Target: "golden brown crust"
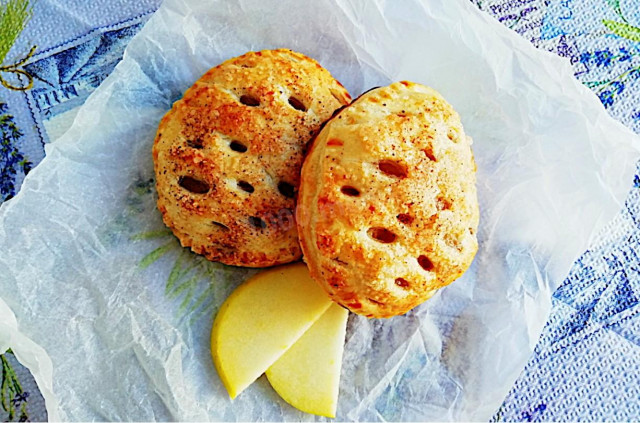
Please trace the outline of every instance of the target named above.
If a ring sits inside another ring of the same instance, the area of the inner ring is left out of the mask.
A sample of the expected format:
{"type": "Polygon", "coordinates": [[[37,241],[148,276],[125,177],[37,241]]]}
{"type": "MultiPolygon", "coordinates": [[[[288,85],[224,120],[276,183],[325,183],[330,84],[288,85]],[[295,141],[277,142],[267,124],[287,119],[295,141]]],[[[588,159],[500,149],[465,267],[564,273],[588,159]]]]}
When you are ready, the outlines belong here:
{"type": "Polygon", "coordinates": [[[253,52],[231,59],[208,71],[196,82],[161,120],[153,147],[159,209],[167,226],[171,228],[182,244],[212,260],[238,266],[263,267],[295,261],[301,256],[293,210],[306,143],[335,109],[351,101],[348,93],[330,74],[315,61],[291,50],[279,49],[253,52]]]}
{"type": "Polygon", "coordinates": [[[475,165],[471,149],[471,139],[465,135],[458,114],[435,90],[421,85],[403,81],[368,92],[349,105],[327,123],[317,136],[303,166],[297,212],[297,223],[305,260],[314,279],[320,283],[334,300],[356,313],[371,317],[389,317],[404,313],[431,297],[437,290],[461,276],[470,265],[477,250],[476,233],[479,217],[475,180],[475,165]]]}

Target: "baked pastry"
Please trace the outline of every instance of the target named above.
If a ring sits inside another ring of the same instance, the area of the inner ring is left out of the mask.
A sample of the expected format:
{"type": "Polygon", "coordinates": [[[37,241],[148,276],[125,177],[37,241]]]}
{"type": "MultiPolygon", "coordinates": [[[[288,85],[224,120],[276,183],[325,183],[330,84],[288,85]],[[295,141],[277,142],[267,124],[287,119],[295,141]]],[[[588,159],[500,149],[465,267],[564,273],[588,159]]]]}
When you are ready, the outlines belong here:
{"type": "Polygon", "coordinates": [[[403,81],[367,92],[328,121],[315,139],[303,166],[297,211],[297,223],[305,260],[312,276],[336,302],[356,313],[371,317],[389,317],[404,313],[431,297],[437,290],[461,276],[471,264],[478,247],[476,236],[479,215],[475,181],[475,164],[471,148],[471,139],[465,135],[458,113],[434,90],[419,84],[403,81]]]}
{"type": "Polygon", "coordinates": [[[350,96],[341,84],[314,60],[288,49],[253,52],[229,60],[205,73],[184,95],[161,120],[153,146],[153,152],[159,207],[165,223],[185,246],[211,260],[237,266],[266,267],[298,260],[301,255],[293,211],[306,144],[335,110],[349,102],[350,96]]]}

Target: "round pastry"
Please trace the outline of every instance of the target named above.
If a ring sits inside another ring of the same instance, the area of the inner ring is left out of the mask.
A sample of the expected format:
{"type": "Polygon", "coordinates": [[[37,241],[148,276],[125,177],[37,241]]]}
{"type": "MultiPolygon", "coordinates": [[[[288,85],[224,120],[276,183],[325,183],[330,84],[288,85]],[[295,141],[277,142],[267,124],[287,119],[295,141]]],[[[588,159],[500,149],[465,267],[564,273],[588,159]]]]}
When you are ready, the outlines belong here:
{"type": "Polygon", "coordinates": [[[312,276],[335,301],[356,313],[371,317],[389,317],[404,313],[428,299],[439,289],[461,276],[471,264],[477,250],[476,232],[479,218],[474,161],[470,138],[464,133],[459,116],[438,92],[422,85],[403,81],[367,92],[330,119],[317,136],[303,166],[297,212],[297,224],[305,260],[312,276]]]}
{"type": "Polygon", "coordinates": [[[227,61],[205,73],[184,95],[161,120],[153,146],[153,154],[158,196],[158,207],[165,223],[185,246],[211,260],[237,266],[266,267],[298,260],[301,255],[293,211],[306,144],[335,110],[349,102],[350,98],[343,86],[315,61],[299,53],[284,49],[252,52],[227,61]]]}

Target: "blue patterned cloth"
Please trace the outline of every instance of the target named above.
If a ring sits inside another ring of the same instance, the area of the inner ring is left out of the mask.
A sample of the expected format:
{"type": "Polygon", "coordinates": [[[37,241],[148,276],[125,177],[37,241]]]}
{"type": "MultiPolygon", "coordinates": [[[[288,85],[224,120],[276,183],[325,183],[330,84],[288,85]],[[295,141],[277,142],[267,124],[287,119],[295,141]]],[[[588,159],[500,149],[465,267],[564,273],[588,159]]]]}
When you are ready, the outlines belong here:
{"type": "Polygon", "coordinates": [[[568,59],[571,63],[577,78],[596,93],[611,115],[636,132],[640,133],[640,60],[640,1],[636,0],[474,0],[479,7],[527,39],[538,48],[548,50],[568,59]]]}
{"type": "MultiPolygon", "coordinates": [[[[493,421],[638,421],[640,417],[640,305],[640,172],[639,168],[624,209],[593,244],[574,264],[567,278],[553,295],[551,313],[531,359],[494,417],[493,421]]],[[[504,1],[476,1],[480,7],[528,39],[535,45],[569,59],[579,80],[594,91],[610,114],[636,132],[640,134],[640,1],[594,0],[504,1]]]]}
{"type": "Polygon", "coordinates": [[[565,281],[553,294],[551,314],[531,359],[495,417],[493,421],[508,421],[593,420],[636,421],[640,418],[640,178],[639,168],[634,186],[625,204],[625,208],[604,231],[601,237],[577,260],[565,281]]]}
{"type": "MultiPolygon", "coordinates": [[[[0,128],[2,139],[0,146],[0,203],[14,196],[19,189],[25,174],[45,156],[45,144],[61,135],[70,125],[78,108],[82,105],[91,92],[110,74],[122,57],[125,47],[159,5],[161,0],[128,1],[124,0],[110,0],[99,7],[82,0],[65,1],[63,9],[57,1],[42,0],[34,3],[33,17],[5,59],[5,66],[20,62],[25,58],[32,47],[36,46],[35,52],[20,69],[32,76],[33,88],[23,91],[0,88],[0,128]]],[[[2,77],[15,86],[26,85],[26,81],[9,72],[3,72],[2,77]]]]}
{"type": "MultiPolygon", "coordinates": [[[[640,420],[640,266],[640,174],[639,170],[624,209],[598,240],[577,260],[563,284],[554,294],[551,315],[532,357],[493,419],[497,421],[602,420],[640,420]]],[[[25,174],[44,157],[45,144],[56,138],[68,128],[78,107],[112,70],[121,58],[125,47],[159,4],[160,0],[139,1],[111,0],[99,7],[81,0],[60,2],[41,0],[35,6],[34,17],[8,56],[10,63],[18,62],[34,44],[38,49],[22,68],[34,77],[34,87],[26,91],[0,90],[0,203],[16,194],[25,174]]],[[[578,79],[593,90],[610,114],[640,134],[640,0],[471,0],[480,8],[533,43],[537,47],[551,51],[570,60],[578,79]]],[[[32,421],[47,419],[40,395],[21,397],[32,421]]],[[[0,419],[7,420],[8,414],[0,408],[0,419]]],[[[13,367],[21,367],[13,360],[13,367]]]]}

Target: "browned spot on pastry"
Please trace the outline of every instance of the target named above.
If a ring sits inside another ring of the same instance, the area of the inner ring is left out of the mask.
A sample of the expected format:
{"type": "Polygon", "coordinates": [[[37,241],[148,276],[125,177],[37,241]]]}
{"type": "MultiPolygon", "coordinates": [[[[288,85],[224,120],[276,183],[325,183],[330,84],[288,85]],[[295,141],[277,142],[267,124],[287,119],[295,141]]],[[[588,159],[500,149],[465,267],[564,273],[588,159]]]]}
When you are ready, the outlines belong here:
{"type": "Polygon", "coordinates": [[[399,221],[404,224],[408,225],[412,223],[414,219],[411,215],[403,213],[401,213],[397,215],[398,222],[399,221]]]}
{"type": "Polygon", "coordinates": [[[295,109],[304,112],[306,112],[307,109],[305,105],[298,99],[292,96],[288,99],[289,104],[295,109]]]}
{"type": "Polygon", "coordinates": [[[286,182],[282,181],[278,183],[278,191],[284,196],[288,198],[295,198],[295,190],[294,186],[286,182]]]}
{"type": "Polygon", "coordinates": [[[424,270],[428,271],[432,271],[434,268],[434,266],[430,259],[425,255],[421,255],[417,259],[419,264],[424,270]]]}
{"type": "Polygon", "coordinates": [[[402,288],[408,288],[410,285],[409,281],[405,280],[407,279],[401,278],[400,277],[395,279],[395,284],[398,286],[402,288]]]}
{"type": "Polygon", "coordinates": [[[333,275],[329,277],[329,283],[332,287],[336,288],[343,287],[344,285],[344,280],[341,276],[337,274],[333,274],[333,275]]]}
{"type": "Polygon", "coordinates": [[[348,196],[356,197],[360,196],[360,192],[357,188],[350,186],[345,186],[341,187],[341,192],[344,194],[348,196]]]}
{"type": "Polygon", "coordinates": [[[436,202],[436,206],[438,210],[450,210],[452,206],[452,205],[451,201],[447,199],[442,197],[438,197],[436,202]]]}
{"type": "Polygon", "coordinates": [[[251,184],[245,181],[238,181],[238,187],[244,191],[249,193],[253,193],[255,189],[254,188],[251,184]]]}
{"type": "Polygon", "coordinates": [[[407,166],[398,161],[392,160],[383,160],[378,163],[378,167],[380,171],[390,176],[401,178],[406,178],[408,174],[407,166]]]}
{"type": "Polygon", "coordinates": [[[373,299],[371,298],[367,298],[367,300],[379,306],[384,306],[384,303],[381,302],[373,299]]]}
{"type": "Polygon", "coordinates": [[[251,107],[255,107],[260,105],[260,101],[255,97],[250,95],[245,94],[240,97],[240,103],[251,107]]]}
{"type": "Polygon", "coordinates": [[[327,143],[328,146],[343,146],[343,141],[339,139],[335,138],[331,138],[327,143]]]}
{"type": "Polygon", "coordinates": [[[457,133],[451,130],[449,130],[447,134],[448,139],[455,143],[457,143],[459,138],[457,133]]]}
{"type": "Polygon", "coordinates": [[[318,249],[323,251],[330,250],[333,248],[334,244],[333,238],[329,236],[319,235],[318,236],[316,243],[318,249]]]}
{"type": "Polygon", "coordinates": [[[373,227],[375,228],[370,228],[367,232],[370,237],[375,240],[379,242],[387,244],[395,241],[397,237],[396,234],[385,228],[379,227],[373,227]]]}
{"type": "Polygon", "coordinates": [[[437,160],[432,150],[428,148],[423,150],[428,159],[435,162],[437,160]]]}
{"type": "Polygon", "coordinates": [[[205,182],[194,178],[189,176],[181,176],[178,181],[179,185],[186,190],[196,194],[206,194],[210,189],[209,185],[205,182]]]}
{"type": "Polygon", "coordinates": [[[230,148],[234,151],[242,153],[246,152],[248,148],[246,145],[238,141],[235,140],[230,143],[230,148]]]}

